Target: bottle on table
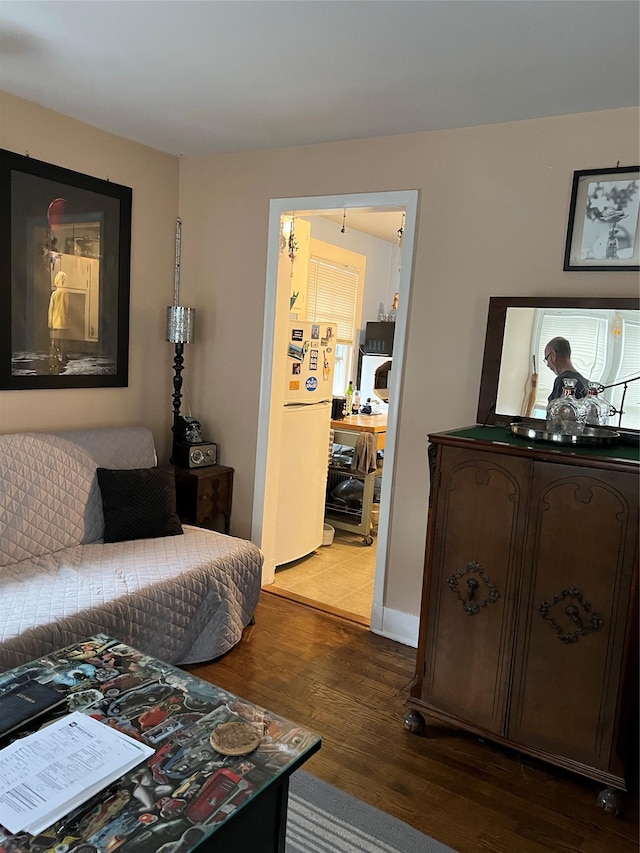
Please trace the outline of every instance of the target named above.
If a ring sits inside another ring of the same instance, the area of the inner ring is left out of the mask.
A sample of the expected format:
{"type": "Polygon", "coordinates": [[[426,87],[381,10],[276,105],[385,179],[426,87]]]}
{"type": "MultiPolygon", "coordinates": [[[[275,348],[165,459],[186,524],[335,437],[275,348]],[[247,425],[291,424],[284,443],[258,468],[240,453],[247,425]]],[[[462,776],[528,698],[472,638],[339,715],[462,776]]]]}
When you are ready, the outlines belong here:
{"type": "Polygon", "coordinates": [[[350,379],[347,389],[345,393],[346,401],[346,415],[348,416],[352,414],[353,398],[354,394],[354,390],[352,381],[350,379]]]}
{"type": "Polygon", "coordinates": [[[551,400],[547,407],[546,425],[548,431],[561,434],[582,435],[587,417],[586,398],[579,399],[575,396],[577,381],[572,379],[563,379],[563,393],[561,397],[551,400]]]}
{"type": "Polygon", "coordinates": [[[357,388],[354,392],[352,410],[355,415],[359,414],[360,410],[361,400],[361,396],[360,392],[357,388]]]}
{"type": "Polygon", "coordinates": [[[604,398],[601,393],[602,386],[598,383],[589,380],[588,385],[588,395],[586,399],[587,416],[586,421],[587,425],[604,426],[608,425],[611,408],[610,404],[604,398]]]}

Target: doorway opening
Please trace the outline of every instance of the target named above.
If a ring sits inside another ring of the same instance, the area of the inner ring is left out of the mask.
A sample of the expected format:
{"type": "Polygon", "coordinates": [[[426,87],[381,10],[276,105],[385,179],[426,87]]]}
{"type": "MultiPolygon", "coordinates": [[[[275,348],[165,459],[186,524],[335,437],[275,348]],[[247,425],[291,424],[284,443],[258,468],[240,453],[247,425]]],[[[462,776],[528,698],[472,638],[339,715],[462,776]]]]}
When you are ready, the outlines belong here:
{"type": "Polygon", "coordinates": [[[277,567],[273,584],[265,587],[264,591],[295,601],[370,628],[373,599],[377,545],[376,530],[372,531],[372,547],[363,546],[362,538],[351,532],[335,529],[331,545],[321,546],[307,556],[288,564],[277,567]]]}
{"type": "MultiPolygon", "coordinates": [[[[260,402],[252,536],[264,553],[263,585],[268,589],[273,583],[276,570],[275,536],[278,508],[277,494],[283,455],[291,451],[282,441],[282,401],[279,393],[284,375],[279,356],[287,344],[291,294],[288,281],[278,271],[282,253],[281,217],[319,218],[332,219],[348,229],[356,219],[382,220],[386,214],[402,214],[402,262],[398,276],[393,357],[394,368],[389,383],[389,408],[387,418],[375,549],[366,547],[361,538],[354,543],[348,531],[336,531],[333,546],[318,549],[319,553],[340,550],[340,545],[375,562],[370,617],[355,618],[375,631],[381,630],[384,607],[384,584],[393,505],[393,483],[398,415],[402,400],[404,351],[411,290],[413,251],[417,214],[418,191],[404,191],[272,200],[270,206],[260,402]]],[[[376,307],[375,316],[365,316],[363,320],[378,320],[380,311],[376,307]]],[[[346,551],[345,566],[351,557],[346,551]]]]}

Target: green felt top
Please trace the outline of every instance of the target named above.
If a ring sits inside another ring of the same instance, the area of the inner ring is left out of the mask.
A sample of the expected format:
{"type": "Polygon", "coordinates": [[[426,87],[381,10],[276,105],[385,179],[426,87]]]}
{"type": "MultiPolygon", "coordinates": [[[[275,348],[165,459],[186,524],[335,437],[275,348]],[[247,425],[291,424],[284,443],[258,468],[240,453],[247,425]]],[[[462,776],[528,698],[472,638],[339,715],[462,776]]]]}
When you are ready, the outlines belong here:
{"type": "Polygon", "coordinates": [[[622,460],[628,462],[640,463],[640,444],[618,444],[599,447],[568,445],[557,445],[547,441],[534,441],[528,438],[513,435],[508,427],[496,426],[474,426],[461,429],[452,430],[442,434],[453,436],[464,439],[493,443],[506,444],[513,447],[532,448],[560,454],[568,454],[580,456],[600,458],[611,460],[622,460]]]}

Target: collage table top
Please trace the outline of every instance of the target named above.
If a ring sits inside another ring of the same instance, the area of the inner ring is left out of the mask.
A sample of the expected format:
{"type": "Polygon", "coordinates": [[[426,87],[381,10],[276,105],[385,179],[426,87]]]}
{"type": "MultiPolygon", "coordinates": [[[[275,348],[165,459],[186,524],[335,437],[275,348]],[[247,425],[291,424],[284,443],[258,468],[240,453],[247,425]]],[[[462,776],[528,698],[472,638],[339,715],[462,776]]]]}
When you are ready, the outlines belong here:
{"type": "Polygon", "coordinates": [[[265,709],[105,635],[99,634],[0,675],[0,716],[2,712],[2,698],[34,681],[51,686],[67,701],[46,715],[26,723],[17,736],[23,736],[70,711],[81,711],[153,747],[156,753],[112,785],[38,836],[10,833],[0,825],[0,853],[42,853],[62,846],[77,853],[98,853],[119,850],[123,853],[157,853],[162,850],[190,851],[283,774],[289,775],[322,745],[320,736],[265,709]],[[255,735],[247,740],[247,752],[232,755],[220,753],[222,739],[212,735],[220,725],[240,722],[234,731],[248,733],[247,723],[255,729],[255,735]]]}

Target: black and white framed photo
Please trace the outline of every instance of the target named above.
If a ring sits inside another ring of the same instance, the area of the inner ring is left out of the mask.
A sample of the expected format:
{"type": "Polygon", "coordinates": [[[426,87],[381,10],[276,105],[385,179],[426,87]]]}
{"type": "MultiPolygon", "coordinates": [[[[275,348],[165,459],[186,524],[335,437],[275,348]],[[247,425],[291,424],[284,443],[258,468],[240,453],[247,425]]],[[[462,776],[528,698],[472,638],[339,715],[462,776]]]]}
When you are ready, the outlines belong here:
{"type": "Polygon", "coordinates": [[[574,171],[563,270],[589,270],[600,271],[623,270],[631,271],[640,269],[640,245],[639,222],[640,194],[640,166],[574,171]]]}
{"type": "Polygon", "coordinates": [[[132,192],[130,188],[0,149],[0,232],[4,237],[5,251],[0,254],[0,292],[4,309],[0,316],[0,390],[57,388],[124,387],[128,382],[129,306],[132,192]]]}

